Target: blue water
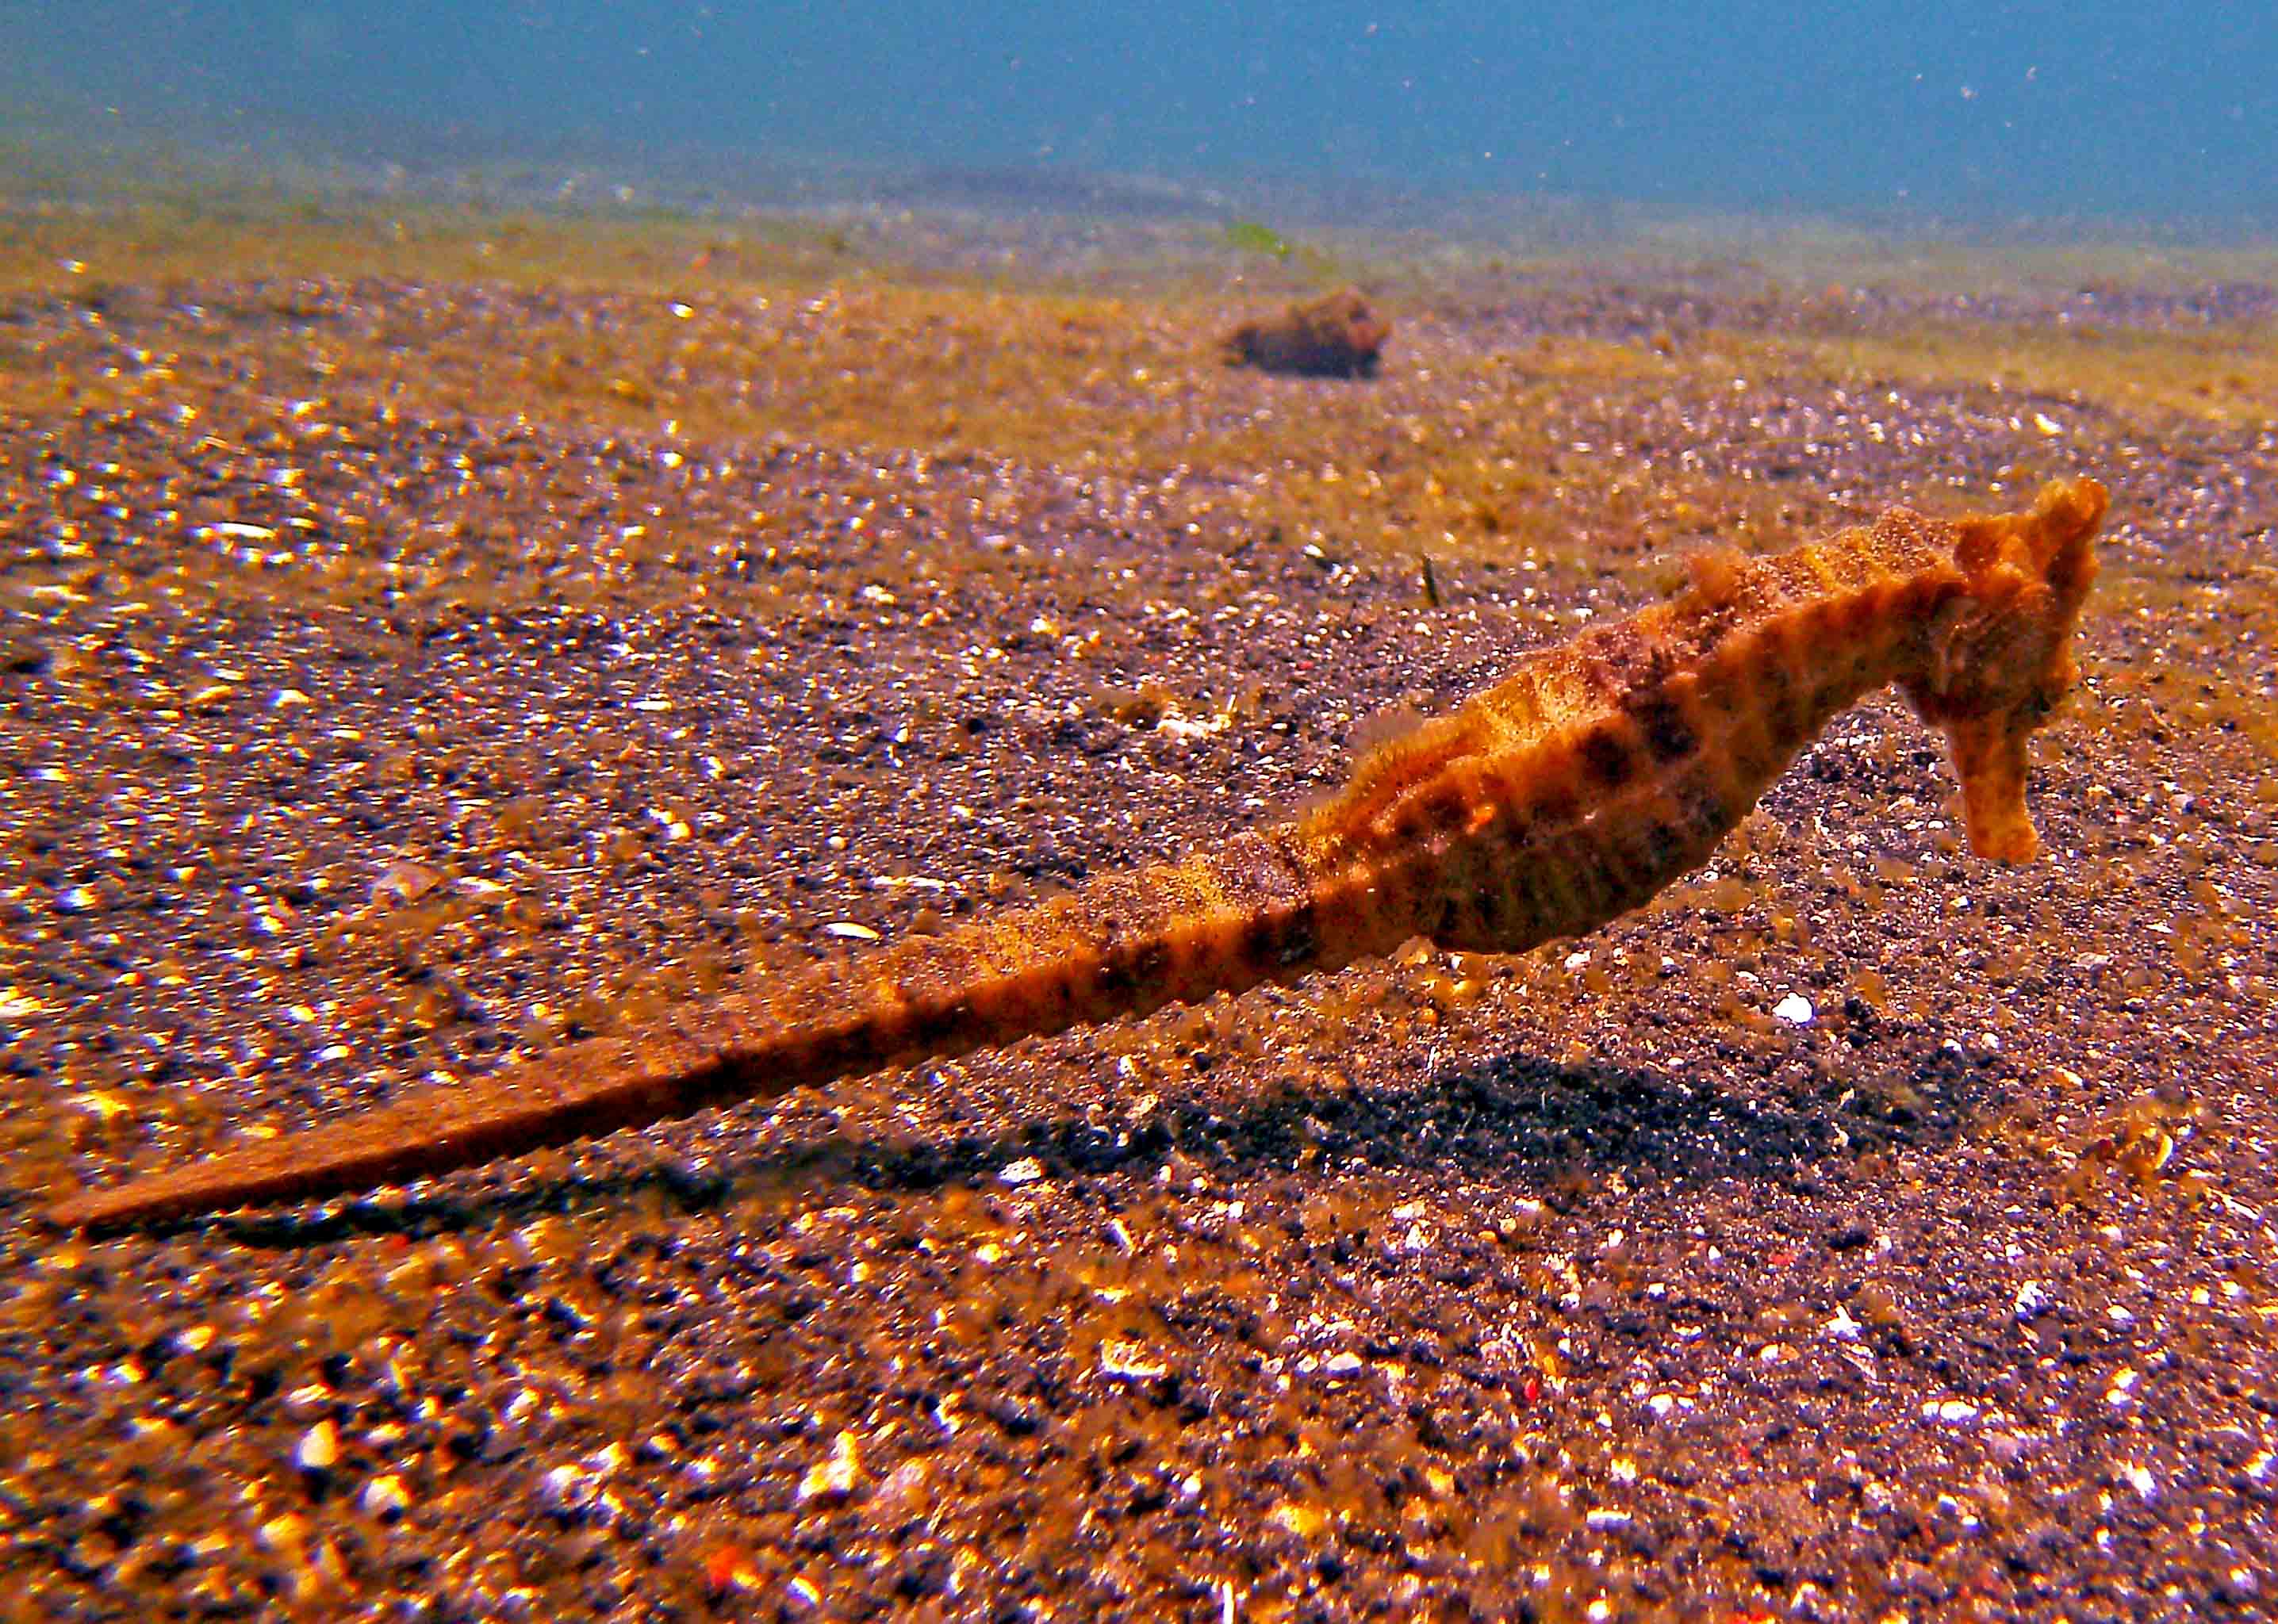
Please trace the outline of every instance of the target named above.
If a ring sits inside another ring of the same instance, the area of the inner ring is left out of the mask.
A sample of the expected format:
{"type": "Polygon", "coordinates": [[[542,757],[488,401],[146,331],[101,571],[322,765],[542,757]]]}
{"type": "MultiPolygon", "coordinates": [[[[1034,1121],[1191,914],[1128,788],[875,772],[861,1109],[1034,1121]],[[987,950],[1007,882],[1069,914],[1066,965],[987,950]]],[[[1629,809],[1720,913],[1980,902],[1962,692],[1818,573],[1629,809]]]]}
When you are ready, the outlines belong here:
{"type": "Polygon", "coordinates": [[[281,4],[279,0],[0,0],[0,137],[210,146],[426,165],[581,156],[666,171],[696,153],[723,169],[792,163],[1136,173],[1199,185],[1219,181],[1627,200],[1653,209],[2003,220],[2038,217],[2267,227],[2278,217],[2278,13],[2264,0],[2085,0],[2068,4],[1601,1],[1497,7],[1482,4],[1040,4],[990,0],[738,4],[512,3],[281,4]]]}

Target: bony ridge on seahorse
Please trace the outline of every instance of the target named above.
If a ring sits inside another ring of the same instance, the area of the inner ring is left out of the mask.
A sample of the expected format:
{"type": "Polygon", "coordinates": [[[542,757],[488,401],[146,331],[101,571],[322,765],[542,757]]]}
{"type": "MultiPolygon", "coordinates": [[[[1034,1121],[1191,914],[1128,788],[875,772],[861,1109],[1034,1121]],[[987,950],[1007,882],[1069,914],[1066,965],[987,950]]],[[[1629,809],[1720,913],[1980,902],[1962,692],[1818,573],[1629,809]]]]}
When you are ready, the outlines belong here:
{"type": "Polygon", "coordinates": [[[2092,539],[2107,507],[2105,488],[2084,478],[2048,484],[2029,513],[1935,521],[1907,509],[1774,557],[1705,554],[1679,597],[1525,659],[1508,679],[1365,759],[1342,793],[1303,819],[1235,835],[1192,858],[1105,879],[1045,904],[807,972],[744,995],[674,1008],[644,1029],[579,1042],[463,1085],[434,1087],[333,1121],[56,1201],[47,1216],[63,1227],[152,1220],[366,1188],[794,1089],[901,1061],[943,1056],[1342,966],[1422,934],[1445,947],[1509,953],[1602,926],[1698,865],[1834,713],[1890,684],[1947,738],[1974,850],[2003,862],[2030,859],[2038,847],[2024,800],[2028,739],[2076,678],[2070,645],[2096,567],[2092,539]]]}

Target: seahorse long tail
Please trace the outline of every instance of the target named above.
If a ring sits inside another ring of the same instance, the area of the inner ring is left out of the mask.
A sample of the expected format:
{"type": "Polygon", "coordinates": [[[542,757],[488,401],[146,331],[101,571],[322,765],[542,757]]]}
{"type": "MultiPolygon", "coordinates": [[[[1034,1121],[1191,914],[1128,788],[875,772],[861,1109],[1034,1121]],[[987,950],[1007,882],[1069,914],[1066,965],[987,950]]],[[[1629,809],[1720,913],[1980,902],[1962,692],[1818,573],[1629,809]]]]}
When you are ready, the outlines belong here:
{"type": "Polygon", "coordinates": [[[1342,966],[1423,934],[1446,946],[1509,952],[1598,928],[1701,864],[1830,718],[1870,691],[1895,683],[1949,741],[1973,849],[1999,860],[2026,860],[2038,849],[2025,803],[2026,743],[2076,676],[2069,645],[2096,567],[2092,540],[2107,503],[2098,483],[2052,483],[2029,514],[1937,522],[1905,509],[1774,558],[1708,554],[1681,597],[1527,659],[1508,680],[1365,759],[1342,795],[1303,820],[1237,835],[1193,859],[1106,879],[1047,904],[790,978],[761,992],[676,1008],[643,1031],[575,1044],[469,1084],[427,1089],[339,1120],[57,1201],[47,1215],[58,1226],[105,1226],[363,1189],[836,1079],[902,1060],[943,1056],[1342,966]]]}

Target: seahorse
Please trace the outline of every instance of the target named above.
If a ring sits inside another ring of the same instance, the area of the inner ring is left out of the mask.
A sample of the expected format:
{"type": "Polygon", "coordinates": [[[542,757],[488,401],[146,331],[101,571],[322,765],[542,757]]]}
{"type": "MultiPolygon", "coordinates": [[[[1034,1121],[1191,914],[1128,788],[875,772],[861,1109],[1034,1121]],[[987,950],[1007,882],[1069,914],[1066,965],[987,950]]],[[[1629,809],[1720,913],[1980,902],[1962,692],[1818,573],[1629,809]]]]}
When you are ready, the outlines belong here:
{"type": "Polygon", "coordinates": [[[916,1060],[936,1058],[1331,970],[1423,936],[1446,948],[1507,953],[1598,929],[1701,864],[1830,719],[1868,694],[1892,684],[1948,742],[1971,848],[1985,858],[2022,863],[2039,849],[2025,799],[2029,740],[2077,678],[2071,644],[2097,566],[2093,539],[2108,506],[2104,486],[2085,477],[2046,484],[2030,513],[1938,521],[1906,508],[1773,557],[1702,553],[1682,594],[1525,659],[1507,679],[1364,759],[1343,791],[1306,815],[1230,835],[1197,856],[1105,878],[1051,901],[937,936],[920,936],[736,995],[671,1008],[643,1029],[579,1041],[463,1085],[436,1086],[333,1121],[57,1201],[46,1215],[58,1227],[103,1226],[363,1190],[916,1060]]]}

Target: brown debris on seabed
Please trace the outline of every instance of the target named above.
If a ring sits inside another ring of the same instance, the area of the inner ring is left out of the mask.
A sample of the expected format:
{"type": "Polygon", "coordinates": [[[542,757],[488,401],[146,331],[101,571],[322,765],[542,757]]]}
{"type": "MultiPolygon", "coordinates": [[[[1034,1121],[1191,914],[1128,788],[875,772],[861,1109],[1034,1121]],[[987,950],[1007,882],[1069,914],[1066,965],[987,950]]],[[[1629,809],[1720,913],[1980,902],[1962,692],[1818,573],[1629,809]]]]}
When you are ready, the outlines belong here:
{"type": "Polygon", "coordinates": [[[1359,290],[1349,287],[1292,304],[1279,316],[1246,321],[1233,330],[1222,343],[1229,364],[1248,365],[1265,371],[1318,377],[1372,377],[1378,372],[1382,347],[1391,333],[1390,321],[1377,315],[1359,290]]]}
{"type": "Polygon", "coordinates": [[[2148,286],[2088,335],[2059,294],[1975,311],[1945,294],[1767,300],[1756,283],[1556,278],[1435,294],[1414,370],[1369,393],[1298,392],[1181,357],[1185,306],[814,283],[585,291],[408,274],[189,283],[128,268],[102,289],[35,286],[0,304],[0,1130],[9,1148],[0,1324],[0,1560],[22,1616],[1222,1618],[2178,1618],[2258,1611],[2278,1587],[2274,975],[2273,435],[2243,409],[2274,369],[2268,332],[2148,286]],[[43,1194],[459,1074],[876,933],[888,938],[1173,852],[1305,800],[1388,712],[1440,708],[1528,649],[1655,592],[1668,553],[1709,535],[1771,547],[1892,501],[1995,507],[2075,467],[2105,472],[2117,497],[2076,700],[2040,743],[2032,790],[2049,857],[2007,870],[1968,856],[1931,742],[1889,703],[1845,717],[1700,878],[1603,935],[1508,963],[1425,952],[1307,987],[977,1056],[355,1200],[88,1242],[36,1225],[43,1194]],[[1417,599],[1415,536],[1430,539],[1441,603],[1417,599]]]}

